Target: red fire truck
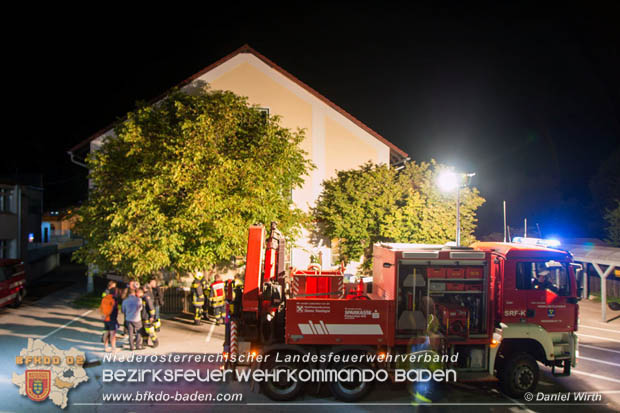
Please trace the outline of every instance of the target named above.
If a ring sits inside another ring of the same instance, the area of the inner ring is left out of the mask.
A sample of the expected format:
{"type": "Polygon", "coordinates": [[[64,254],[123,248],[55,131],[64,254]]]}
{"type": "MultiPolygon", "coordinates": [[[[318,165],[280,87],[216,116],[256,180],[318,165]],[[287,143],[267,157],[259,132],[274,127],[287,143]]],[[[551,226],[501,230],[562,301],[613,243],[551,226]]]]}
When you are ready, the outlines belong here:
{"type": "Polygon", "coordinates": [[[17,307],[20,305],[26,293],[25,285],[26,281],[25,278],[24,265],[22,261],[11,259],[0,259],[0,307],[8,306],[17,307]]]}
{"type": "MultiPolygon", "coordinates": [[[[470,247],[460,248],[432,245],[386,243],[374,245],[372,282],[354,284],[352,291],[344,281],[343,269],[323,271],[317,266],[302,271],[284,268],[285,242],[273,224],[269,238],[265,241],[264,226],[250,227],[243,291],[234,299],[231,287],[227,298],[236,303],[228,321],[225,353],[258,352],[262,354],[316,355],[329,354],[408,354],[428,342],[439,354],[456,355],[445,367],[457,370],[459,381],[498,381],[504,393],[517,397],[536,388],[539,376],[538,362],[550,367],[555,375],[568,375],[576,362],[578,306],[576,274],[582,267],[572,262],[570,253],[542,246],[511,243],[477,243],[470,247]]],[[[261,384],[262,391],[274,400],[292,400],[303,391],[303,382],[267,381],[261,384]]],[[[372,383],[334,383],[329,384],[332,393],[341,400],[354,401],[364,397],[370,390],[372,383]]],[[[370,363],[358,362],[333,365],[317,362],[309,366],[318,369],[382,369],[392,372],[397,367],[395,362],[376,362],[370,363]]],[[[268,359],[259,367],[270,369],[292,369],[301,367],[280,357],[268,359]]]]}

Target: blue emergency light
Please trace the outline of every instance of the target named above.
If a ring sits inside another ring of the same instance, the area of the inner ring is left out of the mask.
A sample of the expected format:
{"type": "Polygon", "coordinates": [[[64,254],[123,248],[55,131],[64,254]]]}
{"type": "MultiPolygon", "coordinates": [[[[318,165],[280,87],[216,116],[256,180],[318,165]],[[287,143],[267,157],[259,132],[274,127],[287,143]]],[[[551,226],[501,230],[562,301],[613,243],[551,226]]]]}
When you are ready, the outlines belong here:
{"type": "Polygon", "coordinates": [[[556,239],[545,239],[525,237],[514,237],[512,240],[513,243],[528,245],[540,246],[550,248],[556,248],[561,245],[560,241],[556,239]]]}

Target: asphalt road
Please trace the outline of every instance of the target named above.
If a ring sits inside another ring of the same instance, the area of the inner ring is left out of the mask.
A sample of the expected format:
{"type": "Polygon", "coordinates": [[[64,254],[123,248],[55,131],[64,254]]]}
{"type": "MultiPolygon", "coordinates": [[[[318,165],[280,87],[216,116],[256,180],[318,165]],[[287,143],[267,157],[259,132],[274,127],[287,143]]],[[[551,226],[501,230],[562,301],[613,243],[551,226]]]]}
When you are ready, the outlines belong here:
{"type": "MultiPolygon", "coordinates": [[[[578,364],[570,377],[553,377],[548,368],[541,366],[541,379],[537,391],[546,396],[570,392],[572,401],[564,402],[512,400],[499,392],[494,384],[466,384],[436,385],[430,393],[431,404],[414,404],[408,387],[384,384],[378,385],[362,403],[344,404],[333,398],[326,386],[308,385],[304,395],[292,403],[275,403],[256,391],[252,383],[229,382],[224,384],[210,383],[146,384],[102,383],[103,369],[139,367],[134,363],[103,363],[87,369],[89,381],[70,391],[68,412],[110,411],[117,412],[155,412],[196,411],[245,410],[250,411],[314,411],[318,410],[379,411],[445,410],[502,412],[507,411],[547,412],[560,411],[599,412],[620,410],[620,318],[603,323],[600,319],[600,303],[582,302],[580,312],[580,350],[578,364]],[[155,394],[161,392],[170,394],[199,392],[213,394],[240,394],[241,400],[225,403],[170,402],[166,403],[147,402],[139,404],[120,401],[103,403],[104,394],[128,392],[133,393],[147,391],[155,394]],[[590,392],[602,395],[599,402],[574,402],[572,392],[590,392]]],[[[85,278],[81,267],[66,265],[43,281],[40,288],[18,309],[0,309],[0,391],[1,396],[0,411],[45,411],[60,410],[48,400],[39,405],[18,394],[16,386],[10,381],[13,372],[21,373],[23,369],[15,365],[15,357],[27,344],[27,338],[39,338],[62,349],[76,348],[85,352],[89,361],[102,360],[104,353],[100,339],[102,323],[96,310],[75,309],[68,305],[85,291],[85,278]]],[[[189,317],[176,316],[164,319],[160,337],[161,345],[156,349],[150,348],[139,354],[191,354],[216,353],[221,352],[224,328],[206,323],[194,327],[189,317]]],[[[178,363],[157,366],[165,368],[217,368],[216,364],[178,363]]],[[[129,351],[123,350],[116,355],[129,355],[129,351]]],[[[148,364],[142,363],[138,366],[144,368],[148,364]]]]}

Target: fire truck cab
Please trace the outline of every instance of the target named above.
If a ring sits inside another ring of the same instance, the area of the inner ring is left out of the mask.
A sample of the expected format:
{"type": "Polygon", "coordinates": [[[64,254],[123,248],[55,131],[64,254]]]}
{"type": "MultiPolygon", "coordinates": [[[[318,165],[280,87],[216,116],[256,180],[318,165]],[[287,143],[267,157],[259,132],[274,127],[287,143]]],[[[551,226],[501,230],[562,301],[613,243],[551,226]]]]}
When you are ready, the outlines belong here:
{"type": "MultiPolygon", "coordinates": [[[[536,388],[539,375],[538,362],[551,367],[554,374],[567,375],[576,362],[577,338],[578,297],[575,272],[580,268],[571,262],[571,253],[541,246],[511,243],[479,243],[463,248],[433,245],[382,243],[373,247],[373,277],[350,286],[345,283],[343,269],[323,271],[318,266],[305,270],[283,269],[284,242],[272,225],[271,234],[265,243],[262,226],[250,228],[243,299],[236,299],[235,310],[228,319],[230,335],[225,339],[225,352],[236,353],[241,347],[265,354],[278,353],[298,355],[353,354],[386,355],[411,354],[426,349],[449,357],[443,367],[457,370],[459,381],[498,381],[503,391],[517,398],[536,388]]],[[[271,399],[292,401],[302,390],[303,383],[264,382],[260,387],[271,399]]],[[[371,383],[329,383],[332,394],[344,401],[358,401],[370,391],[371,383]]],[[[321,362],[310,364],[310,368],[361,369],[383,369],[389,372],[403,366],[387,357],[385,361],[331,364],[321,362]]],[[[284,362],[260,366],[275,369],[293,369],[295,364],[284,362]]]]}
{"type": "Polygon", "coordinates": [[[510,244],[498,243],[477,243],[472,247],[490,254],[491,273],[495,273],[495,286],[490,286],[496,298],[494,339],[500,344],[491,353],[491,359],[495,359],[494,368],[506,392],[521,396],[530,380],[538,381],[538,368],[532,363],[532,359],[551,367],[554,375],[570,375],[571,367],[576,366],[576,356],[578,348],[578,339],[576,333],[578,325],[578,301],[581,294],[577,287],[578,274],[582,269],[580,264],[573,263],[570,252],[527,243],[510,244]],[[561,367],[562,371],[556,374],[556,367],[561,367]]]}

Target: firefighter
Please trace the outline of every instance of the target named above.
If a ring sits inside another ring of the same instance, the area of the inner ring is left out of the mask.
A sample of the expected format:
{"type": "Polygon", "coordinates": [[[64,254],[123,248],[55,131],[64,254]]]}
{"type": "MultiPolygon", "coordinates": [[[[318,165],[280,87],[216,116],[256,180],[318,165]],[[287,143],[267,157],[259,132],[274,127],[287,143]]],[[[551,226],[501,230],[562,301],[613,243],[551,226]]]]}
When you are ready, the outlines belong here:
{"type": "Polygon", "coordinates": [[[142,299],[143,308],[142,309],[143,335],[146,341],[147,346],[149,337],[153,348],[157,348],[159,344],[154,325],[155,319],[155,310],[152,292],[148,286],[143,289],[138,289],[138,297],[142,299]]]}
{"type": "Polygon", "coordinates": [[[549,270],[545,268],[537,271],[537,277],[533,281],[533,285],[534,289],[538,289],[542,290],[547,289],[556,293],[557,293],[557,290],[553,284],[551,280],[551,274],[549,270]]]}
{"type": "Polygon", "coordinates": [[[231,288],[227,292],[227,299],[226,301],[228,305],[226,309],[225,322],[225,340],[224,344],[225,352],[229,352],[230,346],[230,320],[235,319],[240,315],[243,290],[243,282],[238,273],[233,279],[228,281],[227,288],[231,288]]]}
{"type": "Polygon", "coordinates": [[[204,279],[204,275],[202,271],[197,271],[194,276],[193,282],[191,286],[192,304],[195,310],[194,322],[197,326],[200,324],[203,313],[203,307],[205,303],[205,295],[206,283],[204,279]]]}
{"type": "MultiPolygon", "coordinates": [[[[422,297],[420,309],[426,318],[426,339],[423,343],[410,345],[411,353],[420,353],[428,352],[433,355],[438,354],[440,344],[440,337],[438,333],[440,325],[437,318],[435,304],[432,298],[428,297],[422,297]]],[[[432,403],[431,397],[433,390],[432,382],[412,382],[410,392],[414,399],[413,404],[424,403],[432,403]]],[[[428,362],[418,361],[414,363],[409,363],[408,369],[422,369],[434,371],[442,367],[441,365],[434,362],[428,362]]]]}
{"type": "Polygon", "coordinates": [[[153,300],[155,308],[155,319],[154,326],[156,332],[159,332],[161,327],[160,311],[164,304],[164,300],[163,293],[160,288],[158,284],[157,279],[154,278],[149,281],[149,286],[153,296],[153,300]]]}
{"type": "Polygon", "coordinates": [[[210,312],[214,317],[216,321],[216,325],[220,325],[223,321],[225,309],[225,282],[221,280],[220,274],[216,274],[213,282],[209,286],[207,290],[208,295],[209,299],[209,306],[210,312]]]}
{"type": "Polygon", "coordinates": [[[239,310],[241,303],[243,288],[243,282],[237,273],[232,281],[232,294],[231,299],[229,303],[229,314],[232,316],[238,315],[234,312],[239,310]]]}

